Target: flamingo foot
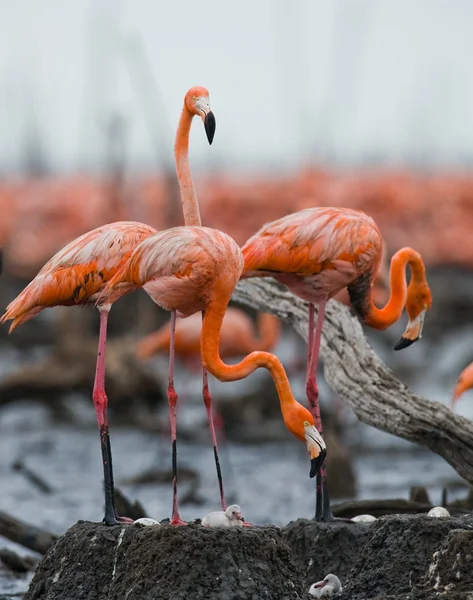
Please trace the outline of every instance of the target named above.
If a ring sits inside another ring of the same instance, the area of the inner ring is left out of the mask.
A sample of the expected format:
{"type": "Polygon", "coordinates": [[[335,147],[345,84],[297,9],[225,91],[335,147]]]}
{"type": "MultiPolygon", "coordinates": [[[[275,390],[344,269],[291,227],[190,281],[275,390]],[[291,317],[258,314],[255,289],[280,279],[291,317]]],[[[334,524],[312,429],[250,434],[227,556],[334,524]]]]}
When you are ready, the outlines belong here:
{"type": "Polygon", "coordinates": [[[188,524],[184,521],[178,516],[177,517],[173,517],[169,524],[173,526],[184,526],[188,524]]]}
{"type": "Polygon", "coordinates": [[[116,516],[116,520],[120,523],[127,524],[133,524],[134,522],[134,520],[130,518],[126,517],[116,516]]]}
{"type": "Polygon", "coordinates": [[[245,527],[253,527],[254,525],[248,522],[244,521],[242,521],[242,526],[245,527]]]}

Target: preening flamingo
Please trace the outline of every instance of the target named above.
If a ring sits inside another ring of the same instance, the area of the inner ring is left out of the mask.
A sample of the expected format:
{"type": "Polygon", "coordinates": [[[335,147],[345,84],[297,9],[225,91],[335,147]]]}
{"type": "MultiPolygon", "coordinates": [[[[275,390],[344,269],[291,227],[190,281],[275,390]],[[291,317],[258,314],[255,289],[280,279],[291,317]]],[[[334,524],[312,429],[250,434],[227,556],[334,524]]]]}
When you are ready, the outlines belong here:
{"type": "Polygon", "coordinates": [[[13,319],[10,329],[10,333],[19,325],[29,320],[46,308],[61,305],[68,306],[90,304],[96,304],[100,314],[100,327],[95,378],[93,392],[93,400],[99,427],[105,486],[105,507],[104,524],[113,525],[120,521],[129,522],[126,518],[118,516],[115,508],[112,460],[107,413],[108,401],[105,390],[105,368],[107,325],[109,312],[114,300],[112,295],[103,292],[103,287],[117,271],[128,259],[133,249],[145,238],[156,232],[154,228],[135,222],[117,222],[94,229],[71,242],[48,261],[28,286],[8,306],[0,321],[1,323],[13,319]]]}
{"type": "Polygon", "coordinates": [[[453,393],[451,403],[451,407],[453,411],[456,403],[459,399],[465,392],[473,387],[473,362],[462,371],[458,377],[453,393]]]}
{"type": "MultiPolygon", "coordinates": [[[[410,248],[402,248],[392,257],[390,272],[391,294],[389,300],[383,309],[376,308],[371,295],[371,285],[380,265],[383,243],[379,229],[373,219],[361,211],[339,208],[308,208],[277,220],[265,225],[246,242],[242,249],[245,261],[243,277],[271,276],[286,285],[294,294],[309,302],[308,357],[306,384],[307,397],[313,413],[317,429],[322,432],[316,374],[325,307],[328,300],[347,286],[352,306],[365,323],[377,329],[386,329],[400,318],[405,306],[409,317],[407,329],[394,349],[402,349],[414,343],[421,335],[425,313],[431,306],[431,294],[426,279],[424,264],[419,254],[410,248]],[[408,287],[405,272],[407,264],[411,267],[412,277],[408,287]],[[314,303],[318,303],[318,315],[314,334],[314,303]]],[[[327,490],[325,469],[322,465],[317,483],[317,496],[316,519],[332,520],[327,490]]]]}
{"type": "Polygon", "coordinates": [[[311,461],[311,477],[315,476],[326,454],[325,443],[316,428],[312,414],[294,399],[287,376],[281,363],[274,355],[266,352],[252,352],[236,365],[225,365],[219,355],[219,334],[228,303],[243,270],[243,256],[240,248],[231,237],[220,231],[204,227],[193,226],[172,228],[149,237],[135,249],[129,260],[108,284],[104,293],[121,295],[126,294],[134,285],[142,286],[154,301],[164,309],[171,311],[171,352],[168,394],[171,418],[173,469],[173,505],[172,524],[184,523],[179,517],[177,494],[176,463],[176,432],[175,411],[176,397],[173,378],[173,352],[176,313],[185,317],[204,310],[201,339],[202,366],[221,381],[232,381],[245,378],[259,367],[267,368],[271,373],[278,392],[282,414],[286,427],[300,440],[305,442],[311,461]]]}

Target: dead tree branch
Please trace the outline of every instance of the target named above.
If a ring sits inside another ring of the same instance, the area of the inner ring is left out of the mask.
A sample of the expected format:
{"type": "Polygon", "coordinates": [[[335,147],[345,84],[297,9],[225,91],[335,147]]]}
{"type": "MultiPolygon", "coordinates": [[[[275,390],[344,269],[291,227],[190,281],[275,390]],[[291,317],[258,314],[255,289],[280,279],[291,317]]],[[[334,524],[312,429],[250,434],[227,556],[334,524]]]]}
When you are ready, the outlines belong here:
{"type": "MultiPolygon", "coordinates": [[[[412,393],[405,384],[398,380],[386,365],[378,358],[365,337],[360,323],[357,318],[351,315],[349,309],[336,301],[330,301],[326,308],[321,347],[321,357],[323,361],[325,378],[330,387],[346,401],[361,421],[376,428],[415,443],[422,444],[441,456],[468,482],[473,483],[473,422],[452,412],[447,406],[412,393]]],[[[272,279],[254,279],[239,283],[231,299],[254,308],[274,314],[291,326],[307,341],[307,303],[295,297],[272,279]]]]}

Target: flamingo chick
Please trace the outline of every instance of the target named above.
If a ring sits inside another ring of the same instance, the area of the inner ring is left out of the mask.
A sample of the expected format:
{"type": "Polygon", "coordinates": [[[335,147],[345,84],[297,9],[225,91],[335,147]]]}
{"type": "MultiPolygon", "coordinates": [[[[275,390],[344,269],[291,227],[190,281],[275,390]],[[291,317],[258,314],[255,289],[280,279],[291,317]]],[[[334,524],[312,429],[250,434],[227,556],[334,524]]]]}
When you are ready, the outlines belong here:
{"type": "Polygon", "coordinates": [[[28,286],[8,306],[0,321],[1,323],[13,319],[10,329],[10,333],[18,326],[29,320],[48,307],[93,304],[98,308],[100,315],[100,326],[95,378],[92,396],[99,427],[105,486],[105,513],[103,522],[108,525],[113,525],[119,522],[133,522],[123,517],[118,517],[114,499],[114,486],[111,450],[107,412],[108,401],[105,390],[105,359],[108,315],[114,300],[113,294],[103,292],[104,286],[128,259],[133,249],[145,238],[156,232],[154,228],[135,222],[117,222],[99,227],[79,237],[63,248],[47,262],[28,286]]]}
{"type": "MultiPolygon", "coordinates": [[[[353,307],[365,323],[377,329],[385,329],[398,320],[405,306],[409,317],[407,329],[395,349],[399,350],[415,342],[421,335],[425,313],[431,306],[431,294],[426,280],[424,264],[419,254],[409,248],[403,248],[393,256],[390,269],[391,295],[385,307],[381,310],[374,305],[372,295],[372,284],[382,260],[383,242],[379,229],[373,219],[361,211],[342,208],[323,207],[306,209],[284,217],[265,225],[246,242],[242,249],[245,261],[243,278],[272,276],[285,285],[296,295],[308,302],[308,362],[306,380],[306,391],[317,429],[322,432],[316,375],[325,307],[328,300],[346,287],[353,307]],[[411,267],[412,277],[407,287],[405,271],[407,265],[411,267]],[[317,322],[314,333],[314,303],[318,304],[317,322]]],[[[333,520],[327,490],[325,466],[321,467],[317,483],[317,495],[316,520],[333,520]]]]}
{"type": "Polygon", "coordinates": [[[315,476],[326,454],[325,443],[316,428],[311,413],[294,399],[285,370],[276,356],[266,352],[252,352],[236,365],[226,365],[221,359],[219,353],[219,336],[225,312],[234,289],[240,278],[243,267],[243,256],[240,248],[232,238],[223,232],[205,227],[190,226],[172,228],[151,236],[136,248],[129,260],[108,284],[104,292],[108,294],[125,295],[133,286],[141,286],[158,305],[171,312],[171,353],[168,392],[171,424],[173,481],[173,512],[171,524],[183,524],[178,512],[177,487],[176,411],[177,396],[174,387],[174,338],[176,315],[186,317],[198,312],[204,311],[201,336],[201,348],[203,367],[221,381],[233,381],[245,378],[260,366],[269,370],[275,383],[280,401],[282,415],[286,426],[298,439],[305,442],[311,461],[311,477],[315,476]]]}
{"type": "Polygon", "coordinates": [[[456,403],[465,392],[473,387],[473,361],[461,372],[456,382],[451,402],[451,406],[452,410],[454,410],[456,403]]]}
{"type": "Polygon", "coordinates": [[[216,511],[211,513],[202,519],[202,526],[210,528],[223,528],[242,527],[243,525],[244,518],[241,513],[241,508],[237,505],[231,505],[224,511],[216,511]]]}
{"type": "Polygon", "coordinates": [[[309,594],[315,598],[332,597],[341,593],[343,590],[341,583],[338,577],[332,574],[328,574],[323,580],[312,584],[309,590],[309,594]]]}

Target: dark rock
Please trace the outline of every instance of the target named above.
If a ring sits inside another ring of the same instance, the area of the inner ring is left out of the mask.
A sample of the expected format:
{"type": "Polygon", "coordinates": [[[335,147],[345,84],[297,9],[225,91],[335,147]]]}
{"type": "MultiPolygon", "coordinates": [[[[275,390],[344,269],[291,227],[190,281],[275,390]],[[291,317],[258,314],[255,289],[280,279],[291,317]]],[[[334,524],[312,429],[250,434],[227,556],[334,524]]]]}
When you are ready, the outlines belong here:
{"type": "Polygon", "coordinates": [[[443,541],[441,547],[433,555],[427,571],[419,587],[419,598],[429,598],[432,590],[446,594],[450,598],[456,598],[461,593],[463,598],[466,591],[473,595],[473,532],[462,529],[458,530],[449,531],[447,537],[443,541]]]}
{"type": "MultiPolygon", "coordinates": [[[[473,516],[457,516],[449,518],[433,518],[422,515],[393,515],[384,517],[371,524],[364,536],[359,540],[360,548],[357,561],[348,577],[342,580],[344,587],[342,598],[346,600],[373,600],[378,597],[398,596],[404,598],[421,598],[426,600],[437,597],[435,586],[436,576],[429,575],[429,569],[440,569],[439,575],[444,577],[445,585],[452,582],[456,572],[452,565],[456,560],[455,540],[460,543],[459,538],[449,537],[450,532],[460,529],[465,530],[473,529],[473,516]],[[444,560],[444,567],[436,566],[434,554],[440,551],[445,547],[444,560]]],[[[473,591],[473,570],[467,576],[467,569],[472,560],[465,555],[460,568],[464,578],[462,583],[466,585],[473,591]]],[[[461,543],[464,553],[466,539],[462,539],[461,543]]],[[[472,544],[469,552],[473,552],[472,544]]],[[[472,537],[467,539],[471,543],[472,537]]]]}
{"type": "Polygon", "coordinates": [[[24,600],[92,600],[106,598],[110,600],[230,600],[257,600],[265,598],[269,600],[288,600],[306,597],[301,587],[299,573],[291,558],[290,552],[278,528],[209,529],[193,524],[183,527],[156,526],[152,527],[126,526],[111,527],[80,521],[67,531],[41,561],[24,600]]]}
{"type": "Polygon", "coordinates": [[[373,523],[349,523],[342,521],[336,521],[329,523],[322,523],[304,519],[299,519],[288,524],[283,530],[283,538],[291,550],[293,560],[302,573],[304,589],[308,589],[312,583],[322,580],[329,573],[336,574],[344,584],[362,549],[360,540],[373,523]]]}

